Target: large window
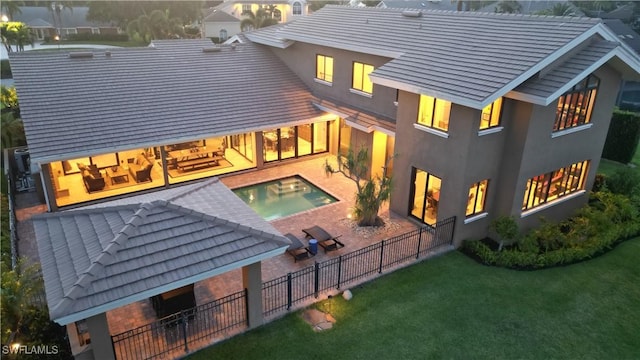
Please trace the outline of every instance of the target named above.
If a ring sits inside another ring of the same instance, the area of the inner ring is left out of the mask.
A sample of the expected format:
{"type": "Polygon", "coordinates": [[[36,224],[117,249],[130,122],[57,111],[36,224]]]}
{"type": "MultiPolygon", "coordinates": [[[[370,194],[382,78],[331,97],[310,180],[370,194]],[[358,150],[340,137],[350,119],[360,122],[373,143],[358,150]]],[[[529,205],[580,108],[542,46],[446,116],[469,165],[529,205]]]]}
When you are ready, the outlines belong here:
{"type": "Polygon", "coordinates": [[[369,74],[374,70],[374,66],[357,62],[353,62],[353,75],[352,88],[356,90],[371,94],[373,90],[373,84],[369,78],[369,74]]]}
{"type": "Polygon", "coordinates": [[[295,3],[294,1],[292,8],[293,6],[292,13],[294,15],[302,15],[302,6],[300,2],[296,1],[295,3]]]}
{"type": "Polygon", "coordinates": [[[552,201],[580,190],[584,189],[586,174],[587,174],[589,161],[583,161],[554,171],[534,177],[528,180],[523,202],[522,210],[527,210],[552,201]]]}
{"type": "Polygon", "coordinates": [[[599,83],[599,79],[591,74],[579,83],[575,85],[572,89],[560,97],[557,106],[557,112],[553,130],[557,131],[589,123],[599,83]]]}
{"type": "Polygon", "coordinates": [[[333,79],[333,58],[328,56],[321,55],[317,55],[316,68],[316,78],[325,82],[332,83],[333,79]]]}
{"type": "Polygon", "coordinates": [[[471,186],[469,190],[468,201],[466,211],[466,215],[467,217],[475,215],[481,213],[485,211],[485,204],[488,185],[488,180],[482,180],[482,181],[475,183],[471,186]]]}
{"type": "Polygon", "coordinates": [[[437,219],[437,214],[440,197],[441,179],[438,177],[419,169],[413,168],[413,184],[409,212],[411,216],[425,223],[432,225],[436,223],[437,219]]]}
{"type": "Polygon", "coordinates": [[[491,104],[487,106],[482,110],[481,117],[480,126],[480,130],[500,126],[500,119],[502,104],[502,98],[499,98],[491,104]]]}
{"type": "Polygon", "coordinates": [[[329,123],[325,121],[316,123],[289,127],[284,127],[263,132],[263,158],[265,162],[277,161],[307,155],[320,153],[328,151],[328,138],[329,134],[328,129],[329,123]]]}
{"type": "Polygon", "coordinates": [[[252,13],[251,6],[251,4],[242,4],[242,10],[241,15],[248,15],[252,13]]]}
{"type": "Polygon", "coordinates": [[[420,102],[417,123],[424,126],[444,131],[448,131],[449,120],[451,103],[450,102],[424,95],[420,95],[420,102]]]}

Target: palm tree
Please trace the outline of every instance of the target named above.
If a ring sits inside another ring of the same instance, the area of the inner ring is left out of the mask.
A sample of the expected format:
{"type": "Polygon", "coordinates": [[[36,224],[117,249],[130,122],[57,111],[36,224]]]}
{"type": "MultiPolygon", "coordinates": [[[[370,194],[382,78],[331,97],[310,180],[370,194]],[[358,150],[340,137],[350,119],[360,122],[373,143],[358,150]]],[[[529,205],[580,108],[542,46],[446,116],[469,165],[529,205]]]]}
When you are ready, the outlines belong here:
{"type": "Polygon", "coordinates": [[[54,26],[56,27],[56,31],[59,36],[61,36],[62,22],[61,13],[67,8],[72,14],[73,10],[73,1],[46,1],[45,5],[50,13],[51,12],[54,22],[54,26]]]}
{"type": "Polygon", "coordinates": [[[142,15],[127,24],[127,32],[131,38],[139,37],[144,41],[148,42],[157,39],[166,39],[179,37],[183,36],[183,30],[179,19],[175,18],[169,18],[168,12],[160,10],[154,10],[148,15],[142,15]]]}
{"type": "MultiPolygon", "coordinates": [[[[356,153],[350,148],[346,156],[338,155],[338,165],[335,169],[326,159],[324,169],[326,174],[340,173],[355,182],[357,188],[356,199],[354,209],[354,214],[359,226],[378,226],[383,224],[382,220],[379,218],[378,213],[381,205],[389,199],[391,193],[392,181],[391,177],[383,176],[382,178],[376,177],[372,178],[368,177],[369,169],[367,165],[369,161],[369,156],[366,148],[362,148],[356,153]]],[[[389,162],[392,158],[386,160],[385,169],[389,162]]]]}
{"type": "Polygon", "coordinates": [[[251,12],[248,15],[249,17],[242,20],[240,26],[243,31],[247,31],[261,28],[273,25],[278,24],[278,20],[274,18],[270,15],[266,9],[260,8],[255,13],[251,12]]]}
{"type": "Polygon", "coordinates": [[[12,45],[16,45],[17,51],[24,51],[24,46],[28,44],[33,45],[33,39],[31,33],[30,28],[23,23],[19,22],[4,22],[0,27],[0,35],[3,43],[8,53],[13,51],[12,45]]]}
{"type": "Polygon", "coordinates": [[[8,0],[4,0],[0,5],[0,7],[2,10],[7,16],[9,20],[12,20],[14,15],[17,14],[21,14],[22,12],[20,8],[20,7],[25,5],[23,1],[8,0]]]}

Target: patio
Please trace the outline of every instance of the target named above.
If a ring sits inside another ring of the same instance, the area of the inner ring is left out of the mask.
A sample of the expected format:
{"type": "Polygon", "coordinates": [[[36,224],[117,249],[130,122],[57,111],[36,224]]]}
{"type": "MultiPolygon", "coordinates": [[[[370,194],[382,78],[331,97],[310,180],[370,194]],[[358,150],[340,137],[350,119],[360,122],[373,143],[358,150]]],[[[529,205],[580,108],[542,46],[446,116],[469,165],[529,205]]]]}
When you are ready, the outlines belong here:
{"type": "MultiPolygon", "coordinates": [[[[270,223],[283,234],[289,232],[302,239],[304,235],[301,230],[319,224],[334,235],[341,235],[341,241],[345,243],[345,248],[327,253],[321,249],[313,259],[296,262],[287,253],[262,262],[262,281],[267,281],[312,265],[314,261],[319,262],[351,252],[396,235],[416,229],[415,224],[395,214],[390,214],[386,206],[380,212],[387,225],[382,229],[358,228],[348,217],[354,200],[355,186],[352,181],[339,174],[327,177],[324,172],[323,165],[326,159],[334,161],[334,156],[323,157],[274,166],[266,169],[229,176],[222,178],[222,182],[230,188],[234,188],[293,175],[300,175],[341,201],[273,221],[270,223]]],[[[137,302],[107,313],[110,334],[118,334],[158,320],[149,300],[137,302]]],[[[242,290],[242,277],[241,270],[235,270],[194,284],[197,304],[204,304],[242,290]]],[[[33,233],[29,220],[31,215],[44,211],[44,207],[28,201],[29,195],[20,200],[22,193],[18,198],[17,215],[21,240],[19,245],[21,254],[37,260],[37,251],[32,237],[33,233]]]]}

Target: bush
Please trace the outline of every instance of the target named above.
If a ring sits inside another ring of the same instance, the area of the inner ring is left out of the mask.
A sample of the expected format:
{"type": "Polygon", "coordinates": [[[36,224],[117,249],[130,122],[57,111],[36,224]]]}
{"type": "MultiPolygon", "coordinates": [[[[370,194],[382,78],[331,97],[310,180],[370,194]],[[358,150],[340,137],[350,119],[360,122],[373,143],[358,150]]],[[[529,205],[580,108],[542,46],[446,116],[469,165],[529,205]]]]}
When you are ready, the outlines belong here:
{"type": "Polygon", "coordinates": [[[602,191],[598,193],[592,193],[589,204],[578,211],[577,215],[566,221],[556,224],[544,220],[541,226],[520,238],[515,247],[502,251],[495,251],[481,241],[465,241],[461,250],[485,264],[517,269],[537,269],[569,264],[589,259],[605,252],[621,241],[635,236],[640,235],[640,198],[630,198],[623,195],[602,191]]]}
{"type": "Polygon", "coordinates": [[[129,40],[128,34],[103,34],[81,33],[78,34],[70,34],[68,39],[72,41],[111,41],[124,42],[129,40]]]}
{"type": "Polygon", "coordinates": [[[640,139],[640,114],[632,112],[616,110],[613,115],[607,136],[602,156],[607,159],[620,162],[626,164],[630,162],[638,146],[640,139]]]}
{"type": "Polygon", "coordinates": [[[624,167],[616,170],[613,175],[606,178],[606,186],[609,191],[613,193],[631,196],[640,193],[640,173],[629,167],[624,167]]]}
{"type": "Polygon", "coordinates": [[[11,79],[12,77],[12,73],[9,61],[8,59],[3,59],[1,60],[0,61],[0,78],[5,79],[11,79]]]}

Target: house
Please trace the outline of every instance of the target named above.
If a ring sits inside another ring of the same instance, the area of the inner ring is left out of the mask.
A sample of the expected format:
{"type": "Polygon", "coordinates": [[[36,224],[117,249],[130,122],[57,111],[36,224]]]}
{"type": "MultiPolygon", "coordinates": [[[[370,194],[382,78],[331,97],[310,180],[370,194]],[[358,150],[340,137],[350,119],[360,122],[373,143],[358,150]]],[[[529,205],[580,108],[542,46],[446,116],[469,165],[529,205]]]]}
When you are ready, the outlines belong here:
{"type": "Polygon", "coordinates": [[[458,217],[454,241],[485,235],[489,222],[498,215],[515,215],[523,227],[535,226],[540,216],[562,220],[585,202],[596,172],[620,81],[638,79],[639,57],[598,19],[464,13],[331,6],[288,24],[247,33],[243,43],[214,47],[203,42],[157,41],[152,48],[58,54],[14,54],[11,58],[29,146],[32,171],[40,180],[50,211],[136,192],[169,187],[195,179],[280,164],[314,155],[345,153],[348,148],[370,148],[372,175],[393,174],[395,181],[391,210],[432,226],[441,218],[458,217]],[[34,63],[47,59],[49,68],[34,71],[34,63]],[[158,79],[172,78],[170,87],[158,79]],[[385,160],[395,154],[393,162],[385,166],[385,160]]]}
{"type": "Polygon", "coordinates": [[[89,10],[89,7],[72,7],[72,9],[64,8],[60,11],[60,25],[54,17],[54,12],[46,7],[28,6],[22,6],[19,13],[14,13],[14,21],[18,21],[26,24],[31,28],[36,41],[46,40],[46,38],[53,38],[58,32],[64,38],[74,34],[90,33],[95,34],[118,34],[119,30],[116,25],[105,23],[85,20],[89,10]]]}
{"type": "MultiPolygon", "coordinates": [[[[308,15],[308,4],[306,0],[279,0],[275,1],[255,0],[225,0],[220,4],[211,9],[205,11],[206,14],[202,22],[205,29],[212,28],[210,32],[203,32],[205,37],[217,37],[216,32],[213,30],[223,25],[220,23],[226,23],[231,20],[218,14],[214,13],[218,11],[226,13],[240,20],[246,19],[250,13],[255,14],[259,8],[265,8],[272,12],[273,17],[282,23],[292,21],[302,16],[308,15]]],[[[228,31],[228,38],[236,34],[228,31]]]]}
{"type": "Polygon", "coordinates": [[[203,19],[201,23],[201,33],[204,38],[213,38],[219,40],[216,42],[223,42],[234,35],[241,33],[240,24],[241,20],[223,11],[213,8],[209,9],[203,10],[203,19]]]}
{"type": "MultiPolygon", "coordinates": [[[[595,177],[621,80],[640,80],[640,57],[598,19],[460,12],[327,6],[314,14],[292,22],[238,35],[233,44],[214,46],[206,39],[154,41],[153,47],[66,52],[10,54],[10,58],[29,147],[31,172],[41,184],[43,199],[52,213],[44,219],[54,221],[79,214],[74,208],[177,190],[194,180],[283,165],[303,159],[345,153],[351,148],[369,148],[371,175],[393,175],[395,185],[390,202],[391,210],[420,224],[437,226],[439,220],[455,218],[454,243],[486,235],[490,221],[501,215],[514,215],[523,229],[538,225],[540,217],[556,220],[565,219],[586,202],[595,177]]],[[[36,226],[45,261],[56,262],[55,248],[48,250],[47,239],[55,237],[55,223],[36,226]]],[[[181,210],[164,204],[140,202],[132,211],[148,211],[173,217],[181,210]]],[[[283,252],[286,243],[275,242],[267,253],[283,252]]],[[[95,209],[99,217],[118,209],[95,209]]],[[[76,306],[65,299],[64,308],[76,306]]],[[[165,284],[146,294],[166,289],[165,284]]],[[[83,294],[79,286],[71,295],[83,294]]]]}

